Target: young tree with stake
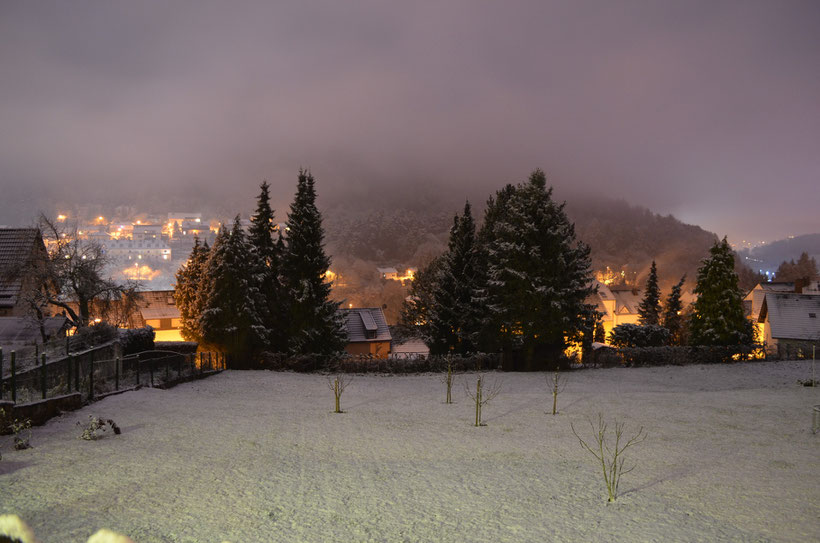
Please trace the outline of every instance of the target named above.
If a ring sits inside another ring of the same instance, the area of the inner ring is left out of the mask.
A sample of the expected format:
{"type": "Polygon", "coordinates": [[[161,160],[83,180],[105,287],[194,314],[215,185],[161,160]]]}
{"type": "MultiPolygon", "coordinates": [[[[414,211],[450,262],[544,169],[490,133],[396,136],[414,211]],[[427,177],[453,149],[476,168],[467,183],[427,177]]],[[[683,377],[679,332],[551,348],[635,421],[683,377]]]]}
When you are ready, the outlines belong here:
{"type": "Polygon", "coordinates": [[[614,420],[614,444],[610,445],[611,440],[607,435],[609,429],[608,423],[604,421],[603,414],[599,412],[598,416],[597,427],[588,419],[593,435],[594,442],[592,447],[580,436],[570,422],[572,431],[582,447],[592,455],[600,465],[608,495],[608,502],[614,502],[617,498],[620,479],[623,475],[632,471],[635,465],[625,469],[623,454],[627,449],[644,441],[647,436],[642,426],[634,436],[628,438],[624,437],[625,423],[614,420]]]}
{"type": "Polygon", "coordinates": [[[467,394],[475,403],[475,427],[486,426],[481,419],[483,406],[492,400],[500,393],[501,387],[501,382],[497,381],[489,385],[485,385],[485,375],[479,374],[476,380],[476,388],[473,392],[465,381],[465,390],[467,394]]]}
{"type": "Polygon", "coordinates": [[[340,399],[344,391],[353,379],[350,375],[338,374],[333,377],[335,378],[328,377],[328,387],[334,392],[335,400],[335,408],[334,413],[344,413],[340,408],[340,399]]]}

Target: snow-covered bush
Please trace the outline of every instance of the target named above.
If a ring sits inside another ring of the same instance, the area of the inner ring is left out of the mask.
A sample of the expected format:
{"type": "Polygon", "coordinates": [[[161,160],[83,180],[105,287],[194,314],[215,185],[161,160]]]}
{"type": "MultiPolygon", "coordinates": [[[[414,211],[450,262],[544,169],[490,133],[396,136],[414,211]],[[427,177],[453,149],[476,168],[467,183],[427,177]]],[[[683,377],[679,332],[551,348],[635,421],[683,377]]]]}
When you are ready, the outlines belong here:
{"type": "Polygon", "coordinates": [[[658,347],[668,344],[670,337],[670,331],[663,327],[658,325],[640,325],[627,323],[616,326],[609,335],[610,344],[616,347],[658,347]]]}
{"type": "Polygon", "coordinates": [[[153,350],[155,347],[154,343],[155,333],[151,326],[147,326],[142,328],[128,329],[119,329],[119,340],[123,351],[123,355],[133,354],[145,351],[153,350]]]}
{"type": "MultiPolygon", "coordinates": [[[[121,431],[114,421],[110,419],[101,419],[92,415],[89,415],[89,422],[83,427],[83,431],[80,438],[86,440],[95,440],[99,438],[101,433],[106,431],[106,425],[110,425],[111,429],[113,430],[114,434],[119,435],[121,431]]],[[[82,425],[78,420],[77,425],[82,427],[82,425]]]]}

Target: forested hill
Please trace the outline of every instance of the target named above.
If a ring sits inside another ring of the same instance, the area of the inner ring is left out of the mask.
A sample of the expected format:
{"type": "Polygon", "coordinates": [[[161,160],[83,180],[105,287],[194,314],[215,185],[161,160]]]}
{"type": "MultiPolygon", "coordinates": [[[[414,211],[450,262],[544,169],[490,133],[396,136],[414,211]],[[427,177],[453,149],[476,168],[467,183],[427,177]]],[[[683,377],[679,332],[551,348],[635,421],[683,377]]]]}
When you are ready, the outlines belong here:
{"type": "Polygon", "coordinates": [[[775,271],[783,261],[797,260],[804,251],[808,256],[820,261],[820,233],[816,233],[792,237],[787,239],[780,240],[753,248],[753,249],[740,251],[739,255],[756,269],[775,271]]]}
{"type": "MultiPolygon", "coordinates": [[[[685,273],[693,285],[700,262],[707,254],[717,236],[697,226],[687,225],[671,216],[660,216],[644,208],[613,199],[589,198],[568,202],[566,209],[570,218],[576,225],[577,238],[591,246],[593,269],[597,272],[610,270],[633,284],[642,285],[652,260],[656,259],[661,287],[667,289],[685,273]]],[[[348,206],[336,206],[326,210],[325,215],[328,249],[337,261],[355,259],[381,266],[423,266],[434,256],[444,251],[454,214],[461,209],[456,203],[448,210],[445,205],[430,206],[426,209],[403,210],[396,205],[374,211],[368,206],[348,206]]],[[[480,208],[473,212],[480,222],[484,210],[480,208]]]]}

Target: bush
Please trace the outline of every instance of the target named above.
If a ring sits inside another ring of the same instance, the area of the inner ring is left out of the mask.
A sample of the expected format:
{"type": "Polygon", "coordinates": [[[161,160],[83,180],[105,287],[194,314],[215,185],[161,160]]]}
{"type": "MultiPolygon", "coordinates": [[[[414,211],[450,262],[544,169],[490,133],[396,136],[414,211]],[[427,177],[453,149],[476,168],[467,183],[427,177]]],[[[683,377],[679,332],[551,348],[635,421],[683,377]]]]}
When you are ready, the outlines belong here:
{"type": "Polygon", "coordinates": [[[100,323],[95,325],[79,328],[76,333],[71,339],[72,350],[82,350],[91,348],[108,342],[118,338],[118,328],[107,323],[100,323]]]}
{"type": "Polygon", "coordinates": [[[668,344],[671,335],[668,329],[657,325],[648,325],[622,324],[615,327],[609,335],[610,344],[616,347],[659,347],[668,344]]]}
{"type": "Polygon", "coordinates": [[[198,347],[198,342],[168,341],[160,341],[158,342],[154,341],[154,350],[167,351],[188,355],[197,353],[198,347]]]}
{"type": "Polygon", "coordinates": [[[346,354],[328,355],[302,355],[292,356],[287,354],[266,352],[261,354],[261,360],[252,368],[279,371],[313,372],[320,371],[338,373],[381,373],[404,374],[435,372],[446,372],[450,363],[453,371],[482,371],[500,369],[500,355],[479,353],[461,356],[455,355],[450,357],[442,356],[403,358],[379,358],[363,355],[354,356],[346,354]]]}
{"type": "Polygon", "coordinates": [[[134,354],[155,349],[154,339],[155,333],[151,326],[147,326],[143,328],[129,329],[123,329],[119,330],[119,340],[122,347],[123,355],[134,354]]]}

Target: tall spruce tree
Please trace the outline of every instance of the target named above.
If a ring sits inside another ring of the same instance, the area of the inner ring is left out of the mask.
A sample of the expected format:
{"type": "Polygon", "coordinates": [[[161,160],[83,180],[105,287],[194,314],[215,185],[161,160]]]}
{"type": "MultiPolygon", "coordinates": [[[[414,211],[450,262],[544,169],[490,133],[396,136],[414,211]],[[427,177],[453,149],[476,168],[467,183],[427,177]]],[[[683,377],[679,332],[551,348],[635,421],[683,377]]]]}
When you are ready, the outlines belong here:
{"type": "Polygon", "coordinates": [[[401,308],[399,322],[402,333],[423,340],[429,347],[433,342],[433,337],[431,321],[431,313],[434,302],[434,295],[444,260],[444,255],[440,255],[417,272],[410,286],[407,298],[401,308]]]}
{"type": "Polygon", "coordinates": [[[199,321],[202,337],[206,345],[213,346],[228,353],[231,365],[235,367],[247,367],[251,362],[251,357],[265,347],[266,331],[258,303],[262,299],[253,266],[249,266],[255,255],[243,232],[238,215],[230,231],[223,225],[210,252],[206,269],[207,280],[203,282],[202,305],[199,321]]]}
{"type": "Polygon", "coordinates": [[[477,302],[476,289],[478,251],[475,224],[468,201],[461,216],[456,215],[451,229],[447,251],[443,256],[433,294],[430,316],[431,339],[430,346],[431,354],[445,354],[451,352],[463,354],[476,351],[481,330],[481,309],[477,302]]]}
{"type": "Polygon", "coordinates": [[[734,255],[725,236],[722,242],[717,242],[710,250],[710,256],[704,260],[698,271],[697,285],[695,291],[698,297],[694,305],[694,311],[690,323],[690,342],[695,345],[704,345],[715,346],[722,345],[731,346],[747,344],[753,342],[753,330],[751,322],[745,318],[742,304],[743,294],[738,287],[738,277],[734,270],[734,255]]]}
{"type": "Polygon", "coordinates": [[[260,187],[256,212],[251,219],[252,223],[249,230],[248,240],[254,249],[256,256],[253,260],[264,305],[262,317],[267,331],[267,349],[276,352],[285,352],[287,348],[287,300],[280,277],[282,252],[281,234],[274,232],[274,212],[270,205],[269,185],[265,180],[260,187]]]}
{"type": "Polygon", "coordinates": [[[670,343],[674,345],[680,345],[682,340],[681,336],[683,327],[683,318],[681,314],[683,307],[681,298],[682,290],[687,275],[683,275],[678,283],[673,286],[664,306],[662,324],[670,333],[670,343]]]}
{"type": "Polygon", "coordinates": [[[645,325],[659,325],[661,308],[660,305],[660,290],[658,284],[657,270],[655,261],[653,260],[651,266],[645,289],[644,297],[639,306],[638,311],[640,324],[645,325]]]}
{"type": "Polygon", "coordinates": [[[201,312],[202,286],[205,281],[204,277],[209,253],[209,248],[207,244],[201,245],[199,239],[195,236],[195,242],[187,262],[176,272],[176,283],[174,287],[174,293],[175,303],[180,312],[181,328],[181,334],[185,340],[201,342],[202,338],[199,322],[199,316],[201,312]]]}
{"type": "Polygon", "coordinates": [[[329,354],[342,351],[346,343],[346,332],[344,328],[344,318],[338,310],[340,304],[329,299],[331,286],[325,279],[325,275],[330,266],[330,259],[326,256],[323,245],[324,235],[321,215],[316,206],[315,180],[308,171],[299,170],[296,195],[288,216],[288,231],[283,262],[283,276],[289,299],[288,349],[291,353],[306,354],[329,354]]]}
{"type": "Polygon", "coordinates": [[[552,188],[547,189],[545,173],[539,169],[533,172],[528,181],[513,187],[508,185],[488,201],[485,223],[479,238],[486,241],[487,274],[486,293],[489,320],[485,329],[496,331],[501,345],[508,353],[519,353],[508,367],[527,370],[541,369],[556,363],[565,350],[568,340],[580,339],[593,320],[594,307],[584,300],[594,292],[590,272],[590,248],[576,239],[574,226],[567,218],[563,205],[552,201],[552,188]]]}

